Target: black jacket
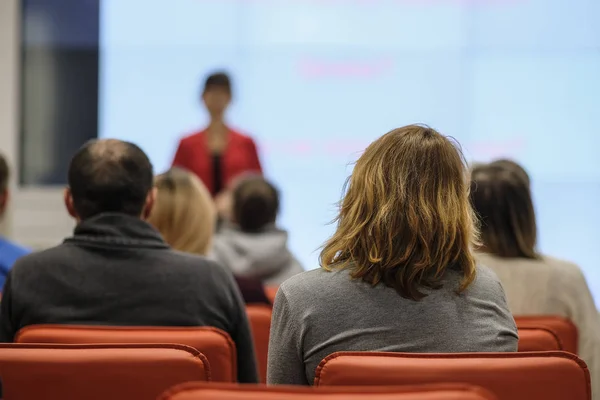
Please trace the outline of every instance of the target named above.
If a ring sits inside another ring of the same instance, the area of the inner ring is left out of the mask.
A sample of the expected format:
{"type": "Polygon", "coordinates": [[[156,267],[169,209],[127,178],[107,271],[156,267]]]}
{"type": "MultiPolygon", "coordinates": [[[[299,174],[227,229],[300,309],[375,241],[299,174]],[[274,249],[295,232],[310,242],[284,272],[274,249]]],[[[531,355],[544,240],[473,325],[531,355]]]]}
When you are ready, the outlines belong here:
{"type": "Polygon", "coordinates": [[[20,258],[9,274],[2,295],[0,310],[0,342],[12,342],[19,329],[32,324],[85,324],[135,326],[214,326],[229,333],[236,345],[238,358],[238,378],[240,382],[252,383],[258,381],[252,339],[243,301],[231,274],[216,264],[202,257],[172,250],[149,224],[137,218],[121,214],[105,213],[83,221],[75,228],[74,235],[56,247],[20,258]]]}

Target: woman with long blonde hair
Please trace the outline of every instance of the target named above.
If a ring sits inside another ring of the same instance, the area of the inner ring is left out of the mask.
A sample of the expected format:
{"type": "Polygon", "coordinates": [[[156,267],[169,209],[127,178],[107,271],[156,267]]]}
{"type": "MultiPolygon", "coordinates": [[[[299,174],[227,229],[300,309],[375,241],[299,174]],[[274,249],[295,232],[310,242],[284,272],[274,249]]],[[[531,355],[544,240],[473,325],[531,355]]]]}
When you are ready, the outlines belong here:
{"type": "MultiPolygon", "coordinates": [[[[207,256],[211,248],[217,219],[216,208],[210,194],[199,178],[192,173],[180,168],[173,168],[155,178],[155,184],[157,195],[154,206],[148,220],[161,234],[166,242],[173,248],[180,251],[207,256]]],[[[235,279],[246,303],[270,303],[265,293],[263,285],[259,280],[236,276],[235,279]]]]}
{"type": "Polygon", "coordinates": [[[268,382],[274,384],[308,384],[313,381],[315,369],[323,358],[336,351],[457,352],[516,351],[518,338],[514,321],[508,309],[503,290],[496,276],[488,269],[476,266],[473,249],[477,241],[477,230],[469,200],[468,176],[463,156],[455,143],[427,126],[410,125],[389,132],[371,144],[357,162],[340,205],[336,231],[323,247],[320,258],[322,268],[300,274],[288,280],[280,287],[274,304],[269,351],[268,382]]]}

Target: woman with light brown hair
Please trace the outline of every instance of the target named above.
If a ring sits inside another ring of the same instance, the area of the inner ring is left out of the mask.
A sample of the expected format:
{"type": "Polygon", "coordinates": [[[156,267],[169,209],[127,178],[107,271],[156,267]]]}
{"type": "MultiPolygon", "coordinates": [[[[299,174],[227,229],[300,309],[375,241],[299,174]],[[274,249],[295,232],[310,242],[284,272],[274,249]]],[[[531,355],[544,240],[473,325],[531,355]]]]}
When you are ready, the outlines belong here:
{"type": "MultiPolygon", "coordinates": [[[[155,203],[148,221],[159,231],[167,243],[176,250],[206,256],[211,248],[217,219],[217,213],[211,195],[197,176],[183,169],[173,168],[166,172],[157,176],[155,180],[155,185],[157,192],[155,203]]],[[[262,283],[258,280],[241,277],[234,277],[246,303],[270,303],[265,293],[262,283]]]]}
{"type": "Polygon", "coordinates": [[[540,254],[536,249],[537,235],[536,217],[531,195],[529,177],[525,170],[517,164],[502,161],[477,166],[472,170],[471,201],[481,221],[482,241],[477,257],[481,264],[488,266],[498,275],[506,292],[509,307],[514,315],[552,315],[563,316],[569,319],[577,326],[579,334],[579,356],[585,360],[590,370],[596,399],[600,394],[600,319],[592,296],[581,269],[573,263],[540,254]]]}
{"type": "Polygon", "coordinates": [[[518,338],[514,321],[507,307],[503,290],[495,275],[489,269],[477,267],[472,249],[477,242],[477,230],[469,201],[467,172],[462,154],[453,142],[428,126],[411,125],[389,132],[371,144],[357,162],[340,205],[336,231],[323,247],[320,257],[321,269],[305,272],[289,279],[280,287],[274,304],[269,353],[268,382],[274,384],[312,384],[316,367],[323,358],[336,351],[453,352],[473,352],[516,351],[518,338]]]}

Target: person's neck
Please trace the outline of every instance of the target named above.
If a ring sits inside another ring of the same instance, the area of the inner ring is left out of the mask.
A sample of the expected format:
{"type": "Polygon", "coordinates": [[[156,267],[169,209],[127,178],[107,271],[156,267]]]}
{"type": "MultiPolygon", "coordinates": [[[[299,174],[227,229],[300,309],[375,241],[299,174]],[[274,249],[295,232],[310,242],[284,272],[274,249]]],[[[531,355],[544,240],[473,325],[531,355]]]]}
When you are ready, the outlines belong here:
{"type": "Polygon", "coordinates": [[[225,136],[228,131],[228,129],[223,119],[224,118],[218,117],[220,118],[212,118],[208,126],[207,130],[210,136],[225,136]]]}

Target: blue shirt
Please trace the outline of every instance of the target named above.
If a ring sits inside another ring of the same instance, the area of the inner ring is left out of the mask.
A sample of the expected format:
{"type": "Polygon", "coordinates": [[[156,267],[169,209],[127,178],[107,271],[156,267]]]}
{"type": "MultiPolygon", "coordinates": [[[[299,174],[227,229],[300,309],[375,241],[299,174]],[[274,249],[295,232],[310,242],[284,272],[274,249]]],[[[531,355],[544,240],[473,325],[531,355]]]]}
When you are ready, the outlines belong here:
{"type": "Polygon", "coordinates": [[[10,270],[17,259],[31,252],[30,250],[11,242],[4,238],[0,237],[0,291],[4,285],[7,275],[10,270]]]}

